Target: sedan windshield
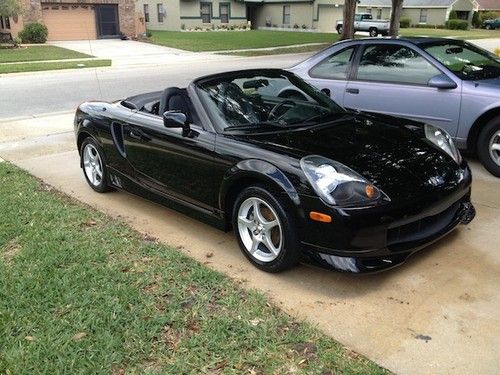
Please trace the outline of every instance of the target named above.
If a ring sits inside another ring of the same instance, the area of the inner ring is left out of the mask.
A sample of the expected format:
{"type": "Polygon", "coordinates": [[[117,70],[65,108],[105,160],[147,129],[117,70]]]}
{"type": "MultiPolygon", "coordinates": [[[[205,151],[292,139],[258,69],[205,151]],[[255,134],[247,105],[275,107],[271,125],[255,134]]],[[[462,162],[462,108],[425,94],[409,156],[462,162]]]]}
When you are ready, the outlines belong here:
{"type": "Polygon", "coordinates": [[[440,43],[427,45],[422,48],[439,61],[459,77],[464,80],[476,80],[496,78],[500,77],[500,60],[494,55],[486,51],[469,44],[465,43],[444,42],[440,43]]]}
{"type": "Polygon", "coordinates": [[[292,74],[281,70],[263,70],[261,71],[244,71],[226,74],[203,80],[197,84],[198,91],[205,107],[213,122],[223,130],[273,130],[312,125],[336,119],[342,116],[346,112],[337,105],[326,95],[292,74]]]}

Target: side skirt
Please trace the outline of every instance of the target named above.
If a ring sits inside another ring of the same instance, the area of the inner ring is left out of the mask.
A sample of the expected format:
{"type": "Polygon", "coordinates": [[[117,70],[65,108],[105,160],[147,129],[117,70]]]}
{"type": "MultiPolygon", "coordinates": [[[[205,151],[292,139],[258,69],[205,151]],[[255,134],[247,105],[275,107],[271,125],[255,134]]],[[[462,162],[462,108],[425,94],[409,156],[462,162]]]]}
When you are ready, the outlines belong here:
{"type": "Polygon", "coordinates": [[[226,223],[224,217],[219,216],[212,212],[172,197],[167,196],[160,193],[154,192],[142,186],[129,177],[118,171],[108,166],[109,174],[109,181],[110,185],[117,189],[139,196],[153,202],[172,209],[184,214],[190,217],[210,225],[224,231],[227,231],[226,223]]]}

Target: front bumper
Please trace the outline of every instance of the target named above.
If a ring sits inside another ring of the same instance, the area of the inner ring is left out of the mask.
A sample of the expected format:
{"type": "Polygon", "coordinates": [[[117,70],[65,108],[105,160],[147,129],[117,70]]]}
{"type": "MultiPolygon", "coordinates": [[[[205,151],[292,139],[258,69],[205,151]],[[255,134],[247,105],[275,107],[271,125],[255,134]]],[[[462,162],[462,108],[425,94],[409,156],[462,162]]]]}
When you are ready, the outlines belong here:
{"type": "Polygon", "coordinates": [[[418,202],[405,208],[391,207],[385,210],[361,210],[349,212],[344,211],[338,212],[331,224],[336,223],[330,228],[325,228],[325,223],[313,223],[304,221],[307,235],[303,236],[302,245],[304,258],[306,262],[326,268],[353,273],[375,272],[390,269],[405,262],[412,254],[437,241],[455,229],[457,225],[470,223],[475,215],[475,209],[470,200],[470,186],[463,190],[460,190],[433,203],[418,202]]]}

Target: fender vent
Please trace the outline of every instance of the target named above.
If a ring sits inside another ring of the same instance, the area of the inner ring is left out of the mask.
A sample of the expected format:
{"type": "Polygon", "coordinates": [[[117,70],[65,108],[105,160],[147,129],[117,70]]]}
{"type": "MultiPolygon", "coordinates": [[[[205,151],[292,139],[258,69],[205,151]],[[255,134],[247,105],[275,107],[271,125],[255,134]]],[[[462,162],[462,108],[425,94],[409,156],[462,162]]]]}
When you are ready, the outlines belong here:
{"type": "Polygon", "coordinates": [[[111,132],[114,144],[118,151],[122,157],[126,157],[126,155],[124,145],[123,128],[122,124],[115,122],[114,121],[111,125],[111,132]]]}

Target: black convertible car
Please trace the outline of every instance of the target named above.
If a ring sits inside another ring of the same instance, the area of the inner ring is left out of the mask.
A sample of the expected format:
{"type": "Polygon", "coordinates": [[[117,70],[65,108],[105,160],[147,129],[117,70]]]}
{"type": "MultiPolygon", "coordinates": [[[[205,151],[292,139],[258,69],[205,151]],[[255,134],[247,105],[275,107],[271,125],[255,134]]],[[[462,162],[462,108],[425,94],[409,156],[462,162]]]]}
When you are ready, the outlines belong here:
{"type": "Polygon", "coordinates": [[[186,89],[171,87],[161,91],[134,96],[111,103],[90,101],[79,106],[75,119],[75,132],[85,178],[94,191],[104,192],[114,188],[124,189],[206,221],[224,230],[233,229],[243,253],[256,266],[264,271],[275,272],[289,268],[301,260],[339,270],[357,273],[387,269],[402,263],[413,253],[449,233],[460,223],[468,224],[476,214],[470,200],[471,172],[447,132],[432,126],[387,116],[347,111],[337,105],[327,96],[291,73],[276,68],[223,73],[195,79],[186,89]]]}

